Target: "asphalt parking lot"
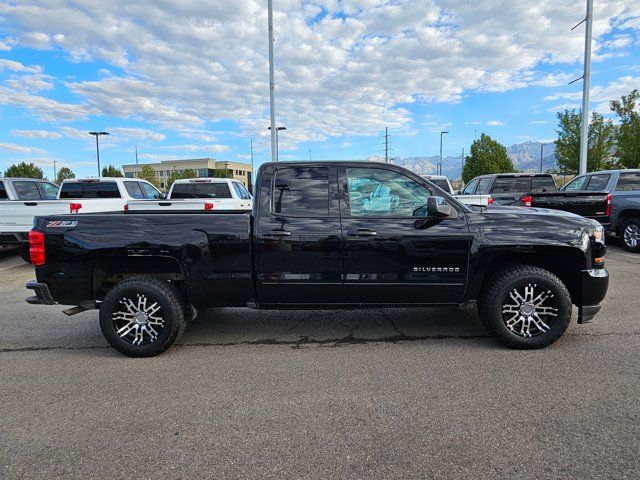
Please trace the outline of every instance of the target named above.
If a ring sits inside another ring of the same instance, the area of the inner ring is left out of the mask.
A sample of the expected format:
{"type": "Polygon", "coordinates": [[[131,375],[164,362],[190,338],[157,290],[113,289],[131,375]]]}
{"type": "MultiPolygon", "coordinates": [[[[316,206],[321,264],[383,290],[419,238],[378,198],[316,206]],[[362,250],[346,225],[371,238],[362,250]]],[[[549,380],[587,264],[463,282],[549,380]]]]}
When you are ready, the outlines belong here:
{"type": "Polygon", "coordinates": [[[393,309],[339,312],[331,311],[264,312],[241,309],[218,309],[201,312],[180,342],[161,357],[131,360],[109,348],[99,332],[96,311],[66,318],[58,307],[27,306],[24,284],[34,272],[12,252],[0,252],[0,363],[3,375],[0,384],[0,478],[476,478],[640,478],[638,447],[640,435],[640,258],[611,245],[607,259],[612,281],[605,307],[591,325],[572,324],[562,340],[542,351],[513,351],[503,347],[483,332],[473,311],[437,309],[393,309]]]}

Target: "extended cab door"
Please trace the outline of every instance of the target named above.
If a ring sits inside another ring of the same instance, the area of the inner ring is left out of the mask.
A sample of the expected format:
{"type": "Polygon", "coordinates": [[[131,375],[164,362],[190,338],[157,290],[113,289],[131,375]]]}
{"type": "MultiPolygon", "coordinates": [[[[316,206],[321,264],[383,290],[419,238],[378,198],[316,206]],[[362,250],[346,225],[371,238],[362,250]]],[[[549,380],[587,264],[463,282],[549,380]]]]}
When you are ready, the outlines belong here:
{"type": "Polygon", "coordinates": [[[339,303],[341,299],[341,278],[342,270],[340,221],[337,188],[337,168],[325,165],[301,166],[272,165],[264,171],[260,184],[260,191],[256,197],[257,204],[254,232],[256,283],[260,303],[264,305],[326,304],[339,303]]]}
{"type": "Polygon", "coordinates": [[[464,211],[452,203],[454,214],[447,218],[429,220],[414,214],[416,209],[425,205],[433,193],[420,177],[399,172],[385,166],[341,168],[340,175],[344,253],[344,302],[355,304],[410,304],[457,303],[463,298],[466,281],[470,236],[464,211]]]}

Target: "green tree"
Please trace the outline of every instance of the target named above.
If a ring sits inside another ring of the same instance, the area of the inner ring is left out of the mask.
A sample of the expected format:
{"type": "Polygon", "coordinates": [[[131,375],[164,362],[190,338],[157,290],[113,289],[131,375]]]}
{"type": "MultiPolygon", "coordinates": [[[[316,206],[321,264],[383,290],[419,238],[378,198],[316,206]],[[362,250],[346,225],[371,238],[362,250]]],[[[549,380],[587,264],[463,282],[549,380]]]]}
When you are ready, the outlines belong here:
{"type": "Polygon", "coordinates": [[[214,177],[217,178],[233,178],[233,171],[228,169],[216,169],[214,172],[214,177]]]}
{"type": "Polygon", "coordinates": [[[20,162],[22,163],[12,165],[8,167],[4,174],[4,177],[32,178],[43,179],[44,175],[42,169],[31,163],[28,164],[24,162],[20,162]]]}
{"type": "Polygon", "coordinates": [[[173,170],[168,178],[167,182],[165,186],[168,191],[175,181],[180,179],[197,178],[197,172],[192,169],[184,169],[181,174],[177,172],[179,171],[173,170]]]}
{"type": "Polygon", "coordinates": [[[110,165],[108,166],[103,168],[102,171],[102,177],[122,177],[124,176],[119,168],[112,166],[114,165],[110,165]]]}
{"type": "Polygon", "coordinates": [[[508,155],[505,147],[501,144],[493,139],[488,135],[482,133],[479,139],[476,139],[471,146],[470,153],[465,159],[465,163],[462,173],[462,177],[465,183],[477,176],[492,173],[506,173],[514,171],[514,166],[512,161],[508,155]]]}
{"type": "MultiPolygon", "coordinates": [[[[555,150],[559,171],[565,174],[578,174],[579,166],[581,117],[581,113],[575,109],[569,110],[565,110],[557,113],[558,121],[558,127],[556,131],[558,135],[555,150]]],[[[589,127],[588,138],[587,169],[593,171],[615,168],[615,163],[611,155],[614,144],[614,127],[611,121],[607,120],[597,112],[593,112],[589,127]]]]}
{"type": "Polygon", "coordinates": [[[626,168],[640,168],[640,115],[636,108],[637,101],[640,99],[640,93],[636,88],[627,96],[622,96],[620,100],[614,100],[610,102],[611,110],[617,114],[620,123],[616,130],[616,156],[620,165],[626,168]]]}
{"type": "Polygon", "coordinates": [[[58,184],[62,183],[63,180],[68,179],[72,179],[76,177],[74,173],[67,167],[63,167],[58,170],[57,175],[55,181],[58,184]]]}
{"type": "Polygon", "coordinates": [[[154,169],[149,164],[144,164],[141,166],[141,170],[138,176],[138,178],[145,180],[153,184],[154,186],[159,187],[159,181],[154,169]]]}

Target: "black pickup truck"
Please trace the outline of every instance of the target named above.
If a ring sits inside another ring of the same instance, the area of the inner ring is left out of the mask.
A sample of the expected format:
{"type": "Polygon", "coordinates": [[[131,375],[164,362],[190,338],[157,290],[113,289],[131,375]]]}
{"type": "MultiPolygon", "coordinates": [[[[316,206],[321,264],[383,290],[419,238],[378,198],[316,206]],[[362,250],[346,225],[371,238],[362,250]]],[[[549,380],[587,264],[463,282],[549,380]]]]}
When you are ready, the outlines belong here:
{"type": "Polygon", "coordinates": [[[479,316],[485,327],[512,348],[538,348],[551,344],[563,334],[570,322],[572,303],[578,307],[578,323],[590,322],[600,309],[608,287],[603,229],[597,222],[567,213],[515,207],[468,208],[425,179],[398,166],[368,162],[283,162],[263,164],[258,173],[254,206],[251,214],[173,214],[131,213],[38,217],[30,234],[30,256],[38,278],[26,285],[36,293],[27,303],[71,305],[68,315],[99,307],[99,323],[107,340],[118,350],[130,356],[152,356],[171,346],[198,309],[225,306],[278,309],[341,308],[478,304],[479,316]]]}

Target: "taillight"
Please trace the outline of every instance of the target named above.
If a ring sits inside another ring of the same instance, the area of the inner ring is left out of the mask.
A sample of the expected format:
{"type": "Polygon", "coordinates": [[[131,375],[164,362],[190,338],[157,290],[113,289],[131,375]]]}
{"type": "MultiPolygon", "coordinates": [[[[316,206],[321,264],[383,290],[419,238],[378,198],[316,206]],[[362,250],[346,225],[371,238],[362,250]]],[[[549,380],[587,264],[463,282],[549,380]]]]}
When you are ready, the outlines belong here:
{"type": "Polygon", "coordinates": [[[606,207],[606,216],[610,216],[611,215],[612,203],[612,194],[608,193],[610,194],[607,194],[606,207]]]}
{"type": "Polygon", "coordinates": [[[70,213],[74,214],[75,213],[79,213],[79,210],[83,207],[81,203],[70,203],[70,213]]]}
{"type": "Polygon", "coordinates": [[[487,203],[488,206],[490,206],[494,203],[494,199],[491,197],[489,197],[487,203]]]}
{"type": "Polygon", "coordinates": [[[213,210],[214,208],[214,204],[212,203],[204,203],[204,210],[213,210]]]}
{"type": "Polygon", "coordinates": [[[43,233],[35,230],[31,230],[28,235],[29,241],[29,246],[30,262],[35,266],[42,266],[45,262],[45,238],[43,233]]]}
{"type": "Polygon", "coordinates": [[[522,195],[519,201],[526,207],[531,207],[532,205],[532,196],[528,195],[522,195]]]}

